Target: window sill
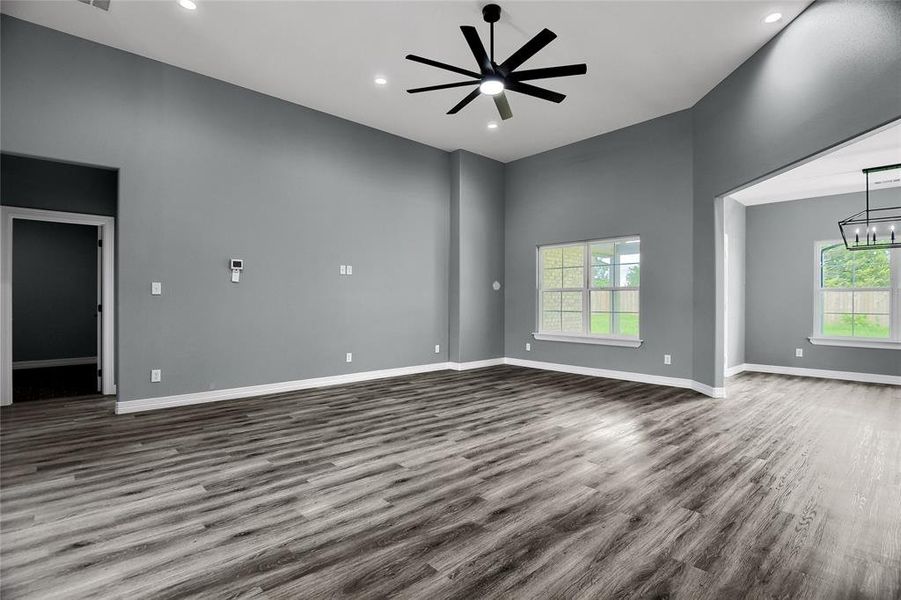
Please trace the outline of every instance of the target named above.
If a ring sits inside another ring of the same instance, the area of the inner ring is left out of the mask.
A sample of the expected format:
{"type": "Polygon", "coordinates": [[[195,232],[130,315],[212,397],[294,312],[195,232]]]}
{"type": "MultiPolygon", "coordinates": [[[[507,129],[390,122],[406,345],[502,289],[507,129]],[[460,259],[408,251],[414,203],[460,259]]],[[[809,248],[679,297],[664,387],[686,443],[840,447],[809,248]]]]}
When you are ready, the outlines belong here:
{"type": "Polygon", "coordinates": [[[640,339],[613,337],[589,336],[537,333],[532,334],[535,340],[598,345],[604,345],[621,347],[638,348],[644,341],[640,339]]]}
{"type": "Polygon", "coordinates": [[[901,350],[901,342],[888,340],[884,341],[880,340],[841,338],[817,337],[812,336],[808,338],[811,344],[817,345],[847,347],[865,348],[888,349],[901,350]]]}

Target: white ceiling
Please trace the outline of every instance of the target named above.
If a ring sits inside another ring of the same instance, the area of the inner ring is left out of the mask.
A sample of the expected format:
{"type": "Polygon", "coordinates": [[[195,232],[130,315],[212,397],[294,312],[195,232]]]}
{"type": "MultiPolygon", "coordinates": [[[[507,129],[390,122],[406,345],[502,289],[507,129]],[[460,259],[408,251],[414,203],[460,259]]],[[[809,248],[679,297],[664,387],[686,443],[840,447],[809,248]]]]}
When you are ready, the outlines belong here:
{"type": "Polygon", "coordinates": [[[481,19],[481,2],[314,2],[197,0],[197,11],[185,11],[173,0],[112,0],[109,13],[74,0],[2,1],[3,13],[203,74],[447,150],[465,149],[506,162],[692,106],[806,7],[810,0],[557,2],[500,2],[504,12],[496,29],[496,56],[502,60],[546,26],[559,36],[523,68],[587,62],[589,75],[535,83],[569,95],[560,105],[512,93],[507,94],[515,117],[494,130],[485,128],[490,120],[500,121],[490,98],[480,97],[455,117],[444,114],[468,92],[457,89],[410,95],[404,89],[465,79],[456,75],[404,60],[408,52],[471,69],[476,65],[458,26],[474,24],[486,40],[488,27],[481,19]],[[785,14],[781,22],[768,25],[761,20],[773,10],[785,14]],[[384,75],[390,83],[381,89],[372,83],[375,75],[384,75]]]}
{"type": "MultiPolygon", "coordinates": [[[[901,163],[901,121],[875,131],[785,172],[731,194],[732,198],[746,205],[752,205],[824,196],[865,190],[867,180],[861,169],[872,167],[901,163]]],[[[901,186],[896,170],[881,175],[871,174],[869,189],[901,186]]]]}

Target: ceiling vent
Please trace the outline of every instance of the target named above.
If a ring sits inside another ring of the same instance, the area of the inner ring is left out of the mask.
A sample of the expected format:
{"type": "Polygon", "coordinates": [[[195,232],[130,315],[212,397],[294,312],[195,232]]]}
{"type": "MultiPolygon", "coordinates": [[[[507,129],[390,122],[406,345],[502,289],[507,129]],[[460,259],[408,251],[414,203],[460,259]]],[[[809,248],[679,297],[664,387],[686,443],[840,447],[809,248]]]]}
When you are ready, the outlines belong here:
{"type": "Polygon", "coordinates": [[[78,0],[78,1],[95,7],[103,10],[108,12],[110,4],[110,0],[78,0]]]}

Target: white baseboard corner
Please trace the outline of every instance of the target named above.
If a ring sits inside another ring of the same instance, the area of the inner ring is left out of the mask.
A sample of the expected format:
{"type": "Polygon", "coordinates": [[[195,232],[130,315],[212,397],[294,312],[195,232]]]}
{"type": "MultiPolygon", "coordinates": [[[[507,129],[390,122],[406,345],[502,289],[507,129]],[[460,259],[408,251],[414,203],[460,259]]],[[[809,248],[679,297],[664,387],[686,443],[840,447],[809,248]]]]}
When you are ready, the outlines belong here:
{"type": "Polygon", "coordinates": [[[782,366],[746,363],[732,368],[737,370],[731,374],[727,373],[727,377],[742,372],[755,372],[776,374],[805,377],[832,379],[866,383],[873,383],[891,385],[901,385],[901,376],[844,371],[782,366]]]}
{"type": "Polygon", "coordinates": [[[691,389],[714,398],[725,398],[725,388],[717,388],[689,379],[613,370],[545,362],[513,358],[505,358],[505,364],[530,368],[590,376],[622,380],[673,387],[691,389]]]}
{"type": "Polygon", "coordinates": [[[448,362],[448,368],[452,370],[461,371],[481,368],[501,365],[505,364],[506,359],[502,357],[468,362],[448,362]]]}
{"type": "Polygon", "coordinates": [[[728,378],[736,375],[746,370],[746,364],[742,363],[742,364],[735,365],[731,367],[727,367],[724,371],[724,377],[728,378]]]}
{"type": "Polygon", "coordinates": [[[97,356],[86,356],[80,357],[53,359],[18,361],[12,362],[12,370],[44,368],[70,366],[92,364],[97,364],[97,356]]]}

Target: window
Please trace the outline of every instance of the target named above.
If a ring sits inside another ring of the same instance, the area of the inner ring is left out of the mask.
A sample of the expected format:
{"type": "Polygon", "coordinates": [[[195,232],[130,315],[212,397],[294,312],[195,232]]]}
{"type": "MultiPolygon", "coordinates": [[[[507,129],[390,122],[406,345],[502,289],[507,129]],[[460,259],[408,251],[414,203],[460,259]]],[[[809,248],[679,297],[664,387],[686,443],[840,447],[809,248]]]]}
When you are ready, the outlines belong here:
{"type": "Polygon", "coordinates": [[[810,341],[848,341],[847,345],[865,345],[869,342],[895,344],[901,342],[899,306],[899,266],[898,252],[888,249],[877,249],[848,251],[842,242],[822,242],[817,245],[817,285],[815,334],[810,341]]]}
{"type": "Polygon", "coordinates": [[[639,333],[640,239],[636,237],[563,244],[538,247],[538,329],[536,339],[585,338],[598,343],[621,340],[627,342],[618,345],[639,346],[639,333]]]}

